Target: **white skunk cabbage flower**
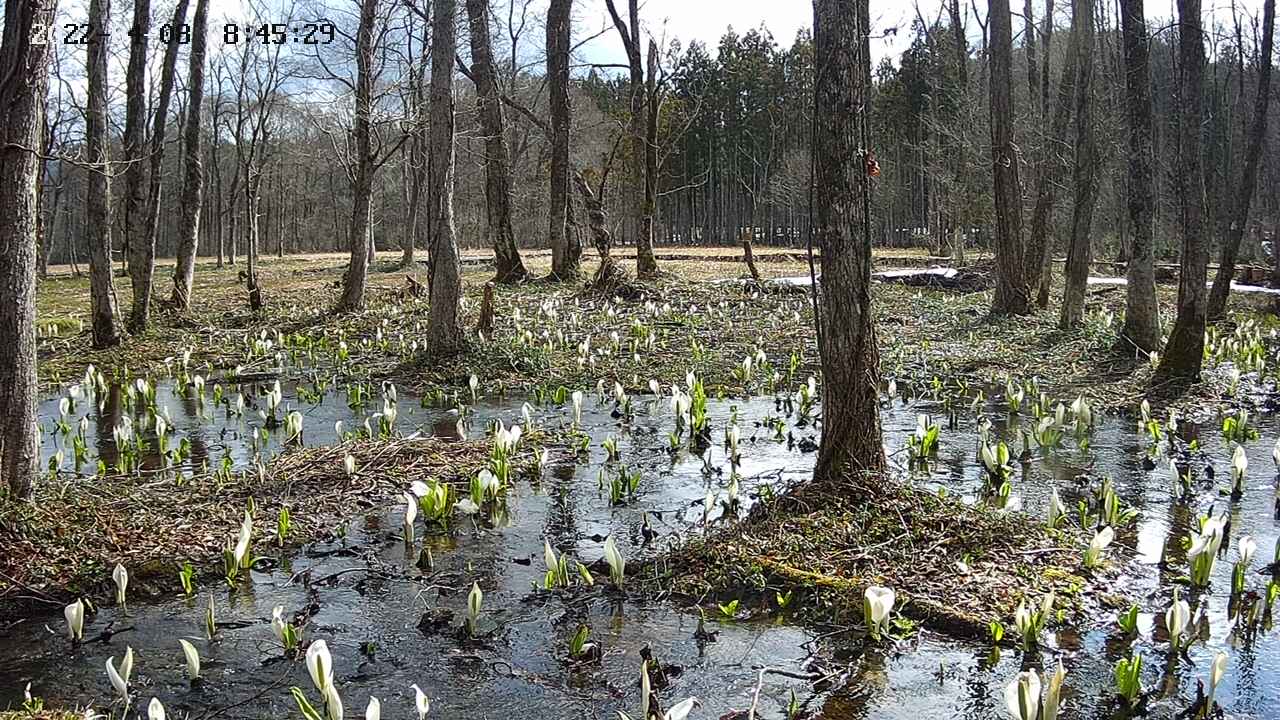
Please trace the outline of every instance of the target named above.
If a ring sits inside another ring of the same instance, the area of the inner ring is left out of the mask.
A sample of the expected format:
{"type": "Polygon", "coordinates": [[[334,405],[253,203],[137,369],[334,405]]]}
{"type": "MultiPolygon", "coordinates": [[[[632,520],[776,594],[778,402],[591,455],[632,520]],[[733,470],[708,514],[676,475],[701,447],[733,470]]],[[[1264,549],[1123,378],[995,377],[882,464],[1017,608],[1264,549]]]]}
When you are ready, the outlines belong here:
{"type": "Polygon", "coordinates": [[[325,689],[323,693],[325,701],[326,713],[328,720],[343,720],[344,710],[341,698],[337,690],[336,685],[331,682],[325,689]]]}
{"type": "Polygon", "coordinates": [[[685,720],[697,703],[696,697],[690,697],[670,707],[663,715],[663,720],[685,720]]]}
{"type": "Polygon", "coordinates": [[[420,688],[417,684],[410,685],[415,692],[415,706],[419,720],[425,719],[430,709],[430,702],[428,697],[420,688]]]}
{"type": "Polygon", "coordinates": [[[290,441],[300,437],[302,433],[304,420],[302,414],[295,410],[287,414],[285,419],[286,441],[290,441]]]}
{"type": "Polygon", "coordinates": [[[381,720],[381,708],[380,699],[371,695],[365,712],[365,720],[381,720]]]}
{"type": "Polygon", "coordinates": [[[305,655],[305,664],[315,687],[323,694],[328,686],[332,684],[333,676],[332,659],[325,640],[316,640],[309,647],[305,655]]]}
{"type": "Polygon", "coordinates": [[[122,564],[117,563],[112,573],[112,577],[116,587],[116,603],[122,607],[126,606],[126,591],[129,579],[127,571],[122,564]]]}
{"type": "Polygon", "coordinates": [[[612,535],[606,538],[604,546],[604,558],[610,569],[610,575],[611,579],[616,586],[622,587],[625,575],[625,559],[619,550],[612,535]]]}
{"type": "Polygon", "coordinates": [[[128,682],[117,670],[114,663],[114,657],[110,657],[105,663],[106,673],[110,682],[117,694],[127,705],[130,701],[128,690],[128,682]]]}
{"type": "Polygon", "coordinates": [[[583,393],[579,390],[575,390],[572,395],[572,404],[574,420],[574,424],[577,425],[581,423],[581,419],[583,398],[583,393]]]}
{"type": "Polygon", "coordinates": [[[661,388],[659,382],[655,379],[649,379],[648,386],[651,393],[656,396],[661,396],[661,388]]]}
{"type": "Polygon", "coordinates": [[[468,595],[467,601],[468,615],[468,623],[472,633],[475,634],[476,625],[481,610],[483,599],[483,592],[479,587],[477,582],[473,581],[473,585],[468,595]]]}
{"type": "Polygon", "coordinates": [[[155,697],[153,697],[148,706],[148,720],[166,720],[166,712],[161,702],[155,697]]]}
{"type": "Polygon", "coordinates": [[[1179,597],[1179,589],[1175,586],[1173,600],[1170,606],[1166,611],[1165,616],[1166,625],[1169,633],[1171,646],[1176,650],[1179,646],[1183,635],[1190,620],[1190,608],[1188,603],[1179,597]]]}
{"type": "Polygon", "coordinates": [[[1048,524],[1051,528],[1057,525],[1065,515],[1065,507],[1062,502],[1056,487],[1052,491],[1049,504],[1048,513],[1048,524]]]}
{"type": "Polygon", "coordinates": [[[1231,472],[1233,483],[1233,489],[1238,490],[1243,489],[1243,482],[1248,466],[1248,457],[1242,445],[1236,445],[1233,454],[1231,464],[1231,472]]]}
{"type": "Polygon", "coordinates": [[[1072,402],[1071,409],[1073,414],[1078,422],[1085,428],[1092,426],[1093,422],[1092,408],[1082,395],[1079,395],[1076,400],[1072,402]]]}
{"type": "Polygon", "coordinates": [[[1247,535],[1240,538],[1238,545],[1238,550],[1240,558],[1240,563],[1246,568],[1249,566],[1257,548],[1256,541],[1250,536],[1247,535]]]}
{"type": "Polygon", "coordinates": [[[1211,664],[1208,695],[1206,704],[1206,708],[1211,710],[1213,706],[1217,688],[1221,680],[1225,674],[1228,658],[1227,654],[1220,650],[1215,656],[1211,664]]]}
{"type": "Polygon", "coordinates": [[[1060,657],[1052,676],[1050,677],[1044,700],[1042,720],[1057,720],[1058,714],[1061,707],[1060,695],[1066,672],[1060,657]]]}
{"type": "Polygon", "coordinates": [[[544,540],[544,561],[549,571],[555,571],[558,567],[558,562],[556,554],[554,550],[550,545],[548,540],[544,540]]]}
{"type": "Polygon", "coordinates": [[[1084,557],[1084,563],[1086,567],[1096,567],[1099,563],[1102,552],[1114,541],[1114,531],[1110,526],[1106,526],[1101,530],[1097,532],[1091,541],[1084,557]]]}
{"type": "Polygon", "coordinates": [[[247,566],[249,547],[251,539],[253,522],[250,514],[247,509],[244,513],[236,544],[233,550],[233,558],[237,566],[242,568],[247,566]]]}
{"type": "Polygon", "coordinates": [[[890,615],[896,600],[896,593],[891,589],[886,587],[873,585],[868,587],[864,593],[864,618],[872,638],[878,640],[882,632],[886,629],[890,615]]]}
{"type": "Polygon", "coordinates": [[[284,605],[277,605],[273,607],[271,625],[273,632],[281,644],[288,645],[286,638],[286,634],[289,630],[289,626],[283,615],[284,609],[284,605]]]}
{"type": "Polygon", "coordinates": [[[1037,720],[1039,713],[1039,704],[1041,688],[1041,682],[1035,670],[1019,673],[1006,687],[1004,692],[1007,710],[1015,720],[1037,720]]]}
{"type": "Polygon", "coordinates": [[[353,476],[356,472],[356,461],[353,455],[349,454],[346,454],[343,461],[343,466],[344,472],[348,477],[353,476]]]}
{"type": "Polygon", "coordinates": [[[404,518],[404,539],[407,544],[411,544],[414,542],[415,530],[415,523],[418,512],[418,501],[414,494],[404,492],[403,496],[406,502],[406,506],[404,518]]]}
{"type": "Polygon", "coordinates": [[[186,666],[186,673],[189,681],[194,681],[200,678],[200,658],[197,650],[192,643],[184,639],[179,639],[178,641],[184,654],[186,666]]]}
{"type": "Polygon", "coordinates": [[[473,403],[474,403],[477,398],[479,385],[479,379],[475,374],[471,374],[469,378],[468,383],[473,403]]]}
{"type": "Polygon", "coordinates": [[[78,600],[64,607],[64,614],[67,625],[69,638],[74,641],[79,641],[83,639],[83,630],[85,614],[85,606],[83,600],[79,599],[78,600]]]}
{"type": "Polygon", "coordinates": [[[475,514],[479,511],[479,507],[469,498],[463,498],[455,502],[455,509],[464,514],[469,516],[475,514]]]}
{"type": "Polygon", "coordinates": [[[119,668],[119,674],[127,684],[130,680],[134,659],[134,655],[131,647],[126,645],[126,651],[119,668]]]}

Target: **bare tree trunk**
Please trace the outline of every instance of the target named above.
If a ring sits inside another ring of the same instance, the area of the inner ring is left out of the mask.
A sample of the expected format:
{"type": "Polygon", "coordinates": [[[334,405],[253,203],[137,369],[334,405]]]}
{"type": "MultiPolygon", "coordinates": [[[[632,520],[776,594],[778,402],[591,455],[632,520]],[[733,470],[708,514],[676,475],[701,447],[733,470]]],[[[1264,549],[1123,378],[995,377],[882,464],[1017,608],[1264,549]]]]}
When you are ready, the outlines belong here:
{"type": "Polygon", "coordinates": [[[1179,22],[1179,61],[1181,76],[1179,87],[1179,134],[1180,150],[1178,182],[1182,234],[1182,246],[1177,315],[1153,382],[1161,382],[1174,379],[1198,379],[1202,365],[1206,316],[1206,287],[1208,256],[1208,240],[1205,233],[1206,204],[1201,134],[1203,119],[1203,96],[1205,57],[1200,0],[1178,0],[1179,22]]]}
{"type": "Polygon", "coordinates": [[[638,275],[642,277],[654,277],[659,270],[653,252],[657,207],[657,129],[660,106],[656,83],[658,52],[657,44],[650,39],[647,62],[648,66],[645,87],[645,125],[643,162],[644,166],[644,204],[637,253],[638,275]]]}
{"type": "Polygon", "coordinates": [[[496,282],[506,284],[520,283],[529,276],[515,243],[511,215],[511,185],[509,155],[506,141],[502,105],[493,62],[488,21],[489,0],[466,0],[466,8],[469,21],[472,62],[471,71],[476,85],[479,121],[485,140],[485,184],[487,227],[495,254],[496,282]]]}
{"type": "Polygon", "coordinates": [[[36,187],[38,174],[43,171],[41,159],[27,149],[39,147],[44,126],[43,113],[52,43],[31,43],[34,28],[47,26],[53,21],[54,3],[10,0],[4,7],[3,34],[0,45],[0,107],[0,236],[6,239],[5,251],[0,253],[0,486],[17,499],[29,496],[37,470],[39,437],[36,431],[37,368],[35,335],[36,187]]]}
{"type": "MultiPolygon", "coordinates": [[[[1008,0],[991,0],[989,5],[990,49],[990,104],[996,227],[996,284],[991,312],[995,315],[1026,315],[1031,313],[1031,285],[1029,281],[1022,227],[1021,190],[1018,152],[1014,141],[1013,126],[1015,120],[1012,92],[1012,20],[1008,0]]],[[[1033,256],[1033,264],[1039,260],[1033,256]]]]}
{"type": "Polygon", "coordinates": [[[1053,245],[1051,225],[1058,187],[1063,183],[1071,151],[1067,136],[1080,58],[1077,24],[1073,19],[1073,30],[1069,40],[1062,73],[1043,151],[1043,160],[1035,187],[1035,202],[1032,215],[1028,251],[1028,273],[1031,287],[1038,289],[1037,305],[1043,308],[1048,307],[1052,268],[1051,264],[1053,245]]]}
{"type": "Polygon", "coordinates": [[[86,233],[90,254],[91,298],[91,319],[93,342],[95,349],[116,346],[121,340],[114,292],[111,238],[111,214],[110,169],[107,141],[107,91],[108,39],[105,35],[110,14],[110,0],[90,0],[89,15],[92,36],[87,46],[87,100],[85,108],[86,148],[91,168],[88,173],[86,197],[86,233]]]}
{"type": "Polygon", "coordinates": [[[413,85],[411,91],[412,115],[416,124],[409,140],[406,160],[409,185],[406,212],[405,232],[401,241],[402,254],[400,264],[401,269],[411,268],[414,264],[414,255],[422,227],[422,215],[420,206],[427,164],[428,125],[424,120],[427,104],[425,86],[425,69],[430,57],[430,46],[424,35],[418,66],[412,75],[413,85]]]}
{"type": "MultiPolygon", "coordinates": [[[[159,96],[155,110],[149,151],[150,180],[140,242],[130,239],[130,271],[133,288],[133,304],[130,317],[130,327],[138,332],[144,331],[149,322],[151,291],[153,282],[156,241],[159,225],[159,214],[163,176],[162,165],[165,149],[165,132],[172,95],[178,52],[181,43],[174,41],[166,45],[162,63],[159,96]]],[[[170,27],[179,28],[185,24],[189,0],[178,0],[170,27]]]]}
{"type": "Polygon", "coordinates": [[[126,82],[126,109],[123,136],[124,181],[122,250],[128,258],[133,300],[128,326],[134,332],[145,330],[148,312],[148,297],[146,293],[149,275],[144,245],[146,209],[146,141],[146,106],[148,95],[146,81],[148,38],[150,30],[150,0],[135,0],[134,4],[126,82]]]}
{"type": "Polygon", "coordinates": [[[456,47],[456,0],[433,0],[432,29],[431,121],[428,178],[428,193],[430,201],[430,259],[429,280],[430,304],[425,342],[427,351],[435,355],[447,355],[459,351],[464,343],[460,314],[462,286],[460,257],[456,240],[453,211],[454,168],[455,164],[454,145],[455,121],[454,114],[453,83],[456,47]]]}
{"type": "Polygon", "coordinates": [[[1127,185],[1126,189],[1129,219],[1132,227],[1132,244],[1127,269],[1127,294],[1125,320],[1116,349],[1128,355],[1135,349],[1150,353],[1158,350],[1161,339],[1160,324],[1154,272],[1154,214],[1153,127],[1149,62],[1148,37],[1142,0],[1120,0],[1120,5],[1126,75],[1126,113],[1128,137],[1127,185]]]}
{"type": "Polygon", "coordinates": [[[1219,318],[1224,314],[1242,239],[1246,229],[1257,182],[1258,168],[1264,149],[1268,117],[1275,17],[1275,0],[1265,0],[1264,5],[1258,83],[1252,120],[1240,180],[1234,195],[1235,206],[1229,227],[1221,249],[1219,267],[1209,294],[1207,312],[1208,318],[1219,318]]]}
{"type": "MultiPolygon", "coordinates": [[[[192,31],[192,44],[189,62],[189,97],[184,134],[185,168],[179,203],[179,229],[177,243],[177,261],[173,279],[172,303],[182,312],[189,311],[199,239],[204,175],[202,163],[201,128],[206,47],[207,17],[209,0],[197,0],[192,31]]],[[[219,267],[222,259],[222,249],[219,241],[219,267]]]]}
{"type": "Polygon", "coordinates": [[[581,246],[576,237],[569,234],[567,228],[570,187],[569,159],[570,107],[569,93],[571,0],[551,0],[547,15],[546,40],[551,134],[549,240],[552,251],[552,276],[559,279],[572,279],[577,277],[580,271],[581,246]]]}
{"type": "Polygon", "coordinates": [[[1077,47],[1077,69],[1075,85],[1075,134],[1074,201],[1070,243],[1067,262],[1064,272],[1065,286],[1059,325],[1065,329],[1081,323],[1091,258],[1091,222],[1097,194],[1097,171],[1093,122],[1094,26],[1094,0],[1073,0],[1073,23],[1076,27],[1077,47]]]}
{"type": "MultiPolygon", "coordinates": [[[[638,0],[628,0],[628,20],[624,20],[617,11],[614,0],[606,0],[606,6],[624,46],[628,58],[629,76],[630,118],[627,132],[631,149],[631,180],[634,187],[643,189],[647,180],[646,144],[647,130],[647,90],[641,48],[640,30],[638,20],[638,0]]],[[[633,232],[639,231],[637,237],[637,274],[641,278],[655,276],[658,270],[652,247],[652,237],[645,234],[645,203],[633,201],[629,205],[635,209],[630,224],[633,232]]]]}
{"type": "Polygon", "coordinates": [[[814,478],[837,479],[856,473],[881,473],[886,467],[878,408],[878,354],[870,296],[871,268],[867,160],[862,151],[862,124],[869,121],[865,67],[869,60],[860,39],[867,33],[858,20],[858,8],[868,0],[814,0],[814,33],[816,65],[824,69],[815,86],[815,132],[811,149],[815,171],[816,235],[821,251],[820,351],[823,371],[823,429],[814,478]]]}
{"type": "Polygon", "coordinates": [[[355,115],[352,136],[354,151],[352,174],[353,209],[348,237],[350,244],[350,264],[344,276],[343,292],[337,307],[338,312],[363,309],[372,241],[371,210],[374,166],[371,117],[373,84],[374,34],[378,0],[361,0],[356,43],[357,78],[355,89],[355,115]]]}

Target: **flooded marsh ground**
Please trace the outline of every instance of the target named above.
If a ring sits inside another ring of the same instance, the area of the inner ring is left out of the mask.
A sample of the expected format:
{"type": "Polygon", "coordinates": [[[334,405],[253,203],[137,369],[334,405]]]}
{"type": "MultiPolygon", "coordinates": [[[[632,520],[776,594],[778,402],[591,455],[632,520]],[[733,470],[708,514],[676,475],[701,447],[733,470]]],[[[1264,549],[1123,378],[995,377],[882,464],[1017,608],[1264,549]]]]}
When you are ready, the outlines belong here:
{"type": "MultiPolygon", "coordinates": [[[[662,295],[638,302],[579,296],[564,288],[499,289],[498,333],[444,368],[415,361],[413,338],[420,307],[393,296],[400,275],[387,274],[374,311],[328,324],[289,307],[282,277],[276,316],[245,319],[233,329],[134,339],[118,357],[79,352],[65,333],[42,340],[42,359],[62,377],[41,402],[42,465],[53,473],[37,491],[35,507],[79,491],[99,493],[107,516],[116,502],[130,535],[78,542],[99,531],[87,514],[68,527],[45,526],[59,562],[32,568],[26,556],[9,556],[3,596],[11,610],[0,625],[0,703],[22,716],[28,682],[33,704],[122,715],[125,707],[103,666],[133,650],[129,718],[157,696],[172,717],[302,717],[289,688],[323,707],[303,656],[322,639],[332,659],[333,683],[351,717],[376,695],[388,717],[412,717],[416,684],[430,699],[432,717],[493,718],[518,712],[606,718],[641,708],[641,653],[646,647],[666,673],[650,680],[661,708],[697,696],[691,717],[992,718],[1005,716],[1004,688],[1020,670],[1066,667],[1061,718],[1178,717],[1193,705],[1219,651],[1227,660],[1214,696],[1228,718],[1265,718],[1280,704],[1280,643],[1267,615],[1249,621],[1254,596],[1265,604],[1278,537],[1275,446],[1280,428],[1268,411],[1276,363],[1270,322],[1243,313],[1213,336],[1208,381],[1170,414],[1159,402],[1140,424],[1143,364],[1104,353],[1115,337],[1114,295],[1096,297],[1086,330],[1063,338],[1038,319],[986,324],[977,313],[986,297],[879,285],[882,353],[884,443],[903,486],[1037,536],[1071,572],[1036,644],[1024,649],[1014,615],[1018,602],[1039,603],[1043,577],[1011,584],[974,616],[999,622],[1004,639],[946,632],[927,618],[928,586],[900,587],[893,623],[879,642],[866,639],[859,592],[833,614],[819,587],[830,578],[873,582],[904,574],[877,566],[882,550],[851,545],[801,559],[764,544],[709,555],[746,560],[736,588],[686,582],[680,548],[730,544],[785,514],[777,511],[811,474],[822,410],[805,294],[759,294],[688,282],[694,270],[674,261],[662,295]],[[147,544],[145,528],[166,522],[165,515],[130,522],[124,510],[149,497],[170,497],[168,527],[132,567],[126,608],[114,602],[113,565],[147,544]],[[1191,587],[1188,538],[1202,531],[1202,517],[1229,519],[1204,588],[1191,587]],[[1116,700],[1115,665],[1140,655],[1140,700],[1132,710],[1116,700]],[[228,583],[221,551],[235,552],[245,510],[252,518],[247,565],[228,583]],[[70,641],[63,606],[80,596],[93,600],[79,643],[70,641]],[[1165,616],[1176,590],[1192,615],[1174,653],[1165,616]],[[806,584],[750,565],[762,556],[820,575],[806,584]],[[1114,533],[1095,570],[1080,567],[1089,542],[1104,523],[1114,533]],[[1246,535],[1257,548],[1234,593],[1234,567],[1246,535]],[[191,683],[179,638],[191,643],[201,660],[200,680],[191,683]],[[276,606],[301,643],[290,652],[272,621],[276,606]],[[212,511],[185,518],[180,509],[188,491],[212,511]],[[582,627],[601,652],[571,657],[582,627]],[[995,473],[981,458],[1004,442],[1009,454],[995,473]],[[193,560],[193,594],[184,594],[177,567],[193,560]],[[936,424],[935,449],[914,460],[921,437],[936,424]],[[1056,497],[1062,508],[1058,531],[1042,531],[1056,497]],[[626,560],[619,588],[608,547],[626,560]],[[1091,416],[1081,429],[1077,395],[1086,396],[1091,416]],[[293,509],[280,543],[280,506],[293,509]],[[405,521],[408,502],[417,509],[410,536],[405,521]],[[1129,630],[1117,619],[1137,605],[1129,630]]],[[[942,545],[905,547],[953,592],[1022,560],[942,545]]],[[[796,260],[761,263],[778,277],[797,274],[796,260]]],[[[811,494],[810,518],[840,518],[811,494]]],[[[742,272],[726,261],[722,277],[742,272]]]]}

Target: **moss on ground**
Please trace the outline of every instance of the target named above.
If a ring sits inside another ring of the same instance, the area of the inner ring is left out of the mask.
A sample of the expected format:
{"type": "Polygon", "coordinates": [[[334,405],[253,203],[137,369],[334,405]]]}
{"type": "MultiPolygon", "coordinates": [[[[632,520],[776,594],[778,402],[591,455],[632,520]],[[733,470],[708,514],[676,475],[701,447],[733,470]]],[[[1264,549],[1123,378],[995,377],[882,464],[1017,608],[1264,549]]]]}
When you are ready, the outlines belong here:
{"type": "Polygon", "coordinates": [[[701,603],[745,597],[778,610],[777,598],[791,596],[786,609],[820,621],[858,625],[862,619],[863,592],[871,584],[894,588],[904,616],[953,635],[986,638],[990,621],[997,620],[1011,628],[1014,610],[1024,598],[1035,604],[1050,590],[1057,592],[1059,609],[1078,607],[1086,581],[1080,568],[1085,539],[1072,531],[1048,530],[1021,514],[997,511],[906,486],[896,481],[865,478],[834,486],[820,482],[807,483],[756,510],[744,522],[693,540],[662,564],[672,572],[660,581],[664,587],[701,603]]]}

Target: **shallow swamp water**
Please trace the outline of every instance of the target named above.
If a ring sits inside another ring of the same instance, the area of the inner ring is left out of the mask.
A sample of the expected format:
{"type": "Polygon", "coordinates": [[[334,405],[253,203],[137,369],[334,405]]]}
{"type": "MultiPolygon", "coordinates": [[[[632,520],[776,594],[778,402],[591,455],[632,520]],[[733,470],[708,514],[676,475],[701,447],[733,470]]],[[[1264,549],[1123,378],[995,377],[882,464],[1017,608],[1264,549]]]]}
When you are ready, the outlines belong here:
{"type": "MultiPolygon", "coordinates": [[[[236,590],[212,588],[219,628],[215,640],[205,640],[202,620],[211,589],[172,599],[101,608],[84,631],[88,639],[111,627],[110,641],[69,645],[60,612],[31,616],[0,629],[0,707],[20,707],[25,686],[52,706],[122,711],[102,668],[107,659],[135,650],[132,718],[156,695],[174,717],[298,717],[288,687],[296,685],[315,695],[302,662],[285,660],[269,624],[274,605],[306,616],[302,642],[326,639],[348,715],[360,716],[370,694],[381,699],[386,717],[413,716],[413,683],[430,695],[434,717],[501,718],[518,712],[550,717],[616,717],[615,709],[638,713],[640,648],[673,667],[663,702],[699,697],[693,718],[747,717],[784,718],[793,692],[803,715],[833,718],[1005,718],[1003,688],[1020,669],[1048,670],[1061,657],[1067,669],[1064,718],[1129,717],[1112,701],[1112,666],[1130,651],[1115,622],[1117,611],[1097,609],[1077,628],[1052,627],[1042,649],[1027,654],[1008,647],[995,659],[988,643],[954,640],[926,631],[892,645],[866,646],[831,625],[798,624],[745,606],[734,621],[704,607],[707,636],[698,637],[699,613],[676,602],[625,596],[604,585],[573,593],[535,589],[544,575],[543,540],[589,565],[601,558],[604,537],[613,534],[630,563],[652,555],[689,534],[704,532],[704,498],[709,487],[723,499],[729,477],[724,449],[714,443],[709,458],[666,452],[673,421],[668,399],[634,395],[634,418],[624,422],[588,392],[581,427],[593,437],[588,460],[555,456],[537,481],[517,480],[502,515],[476,527],[459,518],[451,536],[418,537],[432,548],[433,568],[423,570],[401,540],[402,503],[351,518],[334,537],[273,558],[236,590]],[[635,497],[615,507],[599,483],[599,472],[611,469],[599,444],[611,434],[619,437],[619,463],[642,474],[635,497]],[[600,664],[574,667],[564,661],[568,639],[584,623],[605,653],[600,664]],[[473,580],[483,589],[482,641],[462,641],[456,634],[473,580]],[[184,679],[180,636],[193,642],[202,656],[203,680],[193,686],[184,679]]],[[[1089,478],[1112,477],[1121,499],[1140,513],[1133,525],[1119,530],[1108,557],[1122,568],[1121,589],[1140,604],[1139,637],[1131,647],[1145,656],[1144,686],[1154,691],[1145,716],[1175,717],[1190,705],[1216,651],[1226,650],[1230,664],[1216,695],[1230,718],[1280,718],[1280,642],[1274,629],[1247,641],[1232,630],[1227,603],[1237,538],[1252,535],[1259,549],[1248,587],[1261,590],[1267,578],[1253,572],[1270,561],[1277,541],[1275,470],[1270,451],[1280,429],[1270,417],[1254,420],[1262,436],[1244,445],[1250,460],[1247,490],[1238,502],[1225,495],[1232,447],[1211,423],[1181,430],[1198,438],[1196,494],[1187,502],[1174,502],[1165,449],[1145,468],[1150,442],[1131,418],[1100,418],[1086,450],[1069,437],[1055,451],[1036,450],[1014,478],[1009,508],[1042,519],[1055,486],[1070,510],[1087,490],[1089,478]],[[1186,573],[1185,551],[1178,540],[1209,506],[1231,513],[1231,546],[1215,565],[1211,590],[1202,594],[1210,636],[1175,663],[1161,628],[1177,577],[1186,573]],[[1204,479],[1207,462],[1217,468],[1216,484],[1204,479]]],[[[735,415],[742,430],[742,493],[746,506],[766,487],[779,492],[810,473],[816,431],[765,398],[711,400],[708,411],[716,439],[735,415]]],[[[919,413],[945,414],[935,401],[884,400],[885,447],[912,481],[983,503],[981,467],[975,460],[979,418],[964,411],[942,432],[938,457],[927,469],[907,469],[904,447],[919,413]]],[[[251,411],[241,418],[201,409],[161,383],[156,403],[168,407],[175,438],[190,439],[190,464],[249,466],[256,454],[249,440],[260,421],[251,411]]],[[[355,428],[367,415],[333,392],[314,403],[298,401],[287,383],[285,400],[303,412],[306,444],[333,443],[335,420],[355,428]]],[[[401,395],[397,431],[457,437],[458,416],[401,395]]],[[[523,400],[480,400],[463,432],[480,436],[491,419],[520,422],[523,400]]],[[[90,459],[113,461],[115,416],[89,417],[90,459]]],[[[44,463],[60,446],[48,427],[59,416],[58,395],[41,404],[44,463]]],[[[1013,449],[1021,419],[990,403],[983,410],[1013,449]]],[[[537,424],[553,428],[570,423],[571,409],[550,404],[533,409],[537,424]]],[[[259,450],[265,458],[280,448],[274,438],[259,450]]],[[[716,508],[711,524],[733,521],[716,508]]]]}

